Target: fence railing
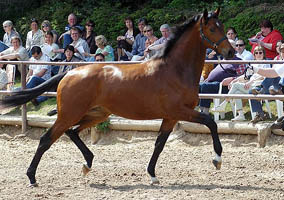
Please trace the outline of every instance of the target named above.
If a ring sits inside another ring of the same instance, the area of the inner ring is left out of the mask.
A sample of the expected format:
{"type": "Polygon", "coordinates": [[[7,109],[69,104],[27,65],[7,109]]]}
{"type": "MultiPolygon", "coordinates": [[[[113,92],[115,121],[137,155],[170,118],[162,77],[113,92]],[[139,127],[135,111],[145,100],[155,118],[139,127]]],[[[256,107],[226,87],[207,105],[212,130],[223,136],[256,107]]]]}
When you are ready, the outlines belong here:
{"type": "MultiPolygon", "coordinates": [[[[140,61],[127,61],[105,62],[41,62],[21,61],[0,61],[0,64],[11,64],[18,65],[22,69],[21,78],[21,86],[23,89],[26,88],[26,69],[25,69],[27,65],[48,65],[52,66],[71,65],[85,65],[97,63],[112,64],[128,64],[143,63],[140,61]]],[[[261,100],[265,99],[270,100],[284,100],[284,95],[262,95],[242,94],[199,94],[199,98],[202,99],[229,98],[227,99],[252,99],[261,100]]],[[[243,60],[205,60],[205,63],[212,64],[218,64],[222,63],[223,64],[283,64],[284,60],[280,61],[280,60],[274,61],[276,60],[260,60],[262,61],[254,60],[247,61],[243,60]]],[[[27,114],[26,103],[22,107],[22,133],[25,133],[27,129],[27,114]]],[[[57,92],[46,92],[41,96],[56,96],[57,92]]],[[[0,90],[0,94],[7,95],[12,94],[12,91],[6,91],[0,90]]]]}

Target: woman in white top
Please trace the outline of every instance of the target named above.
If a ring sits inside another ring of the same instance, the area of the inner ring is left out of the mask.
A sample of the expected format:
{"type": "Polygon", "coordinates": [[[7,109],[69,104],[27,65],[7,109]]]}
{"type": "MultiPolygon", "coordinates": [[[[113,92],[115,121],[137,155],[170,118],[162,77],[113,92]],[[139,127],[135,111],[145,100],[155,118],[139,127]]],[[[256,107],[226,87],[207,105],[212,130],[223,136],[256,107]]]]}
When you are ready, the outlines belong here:
{"type": "Polygon", "coordinates": [[[51,61],[55,61],[59,60],[61,56],[59,52],[58,54],[59,46],[55,43],[54,42],[53,37],[54,37],[53,33],[51,31],[47,31],[49,32],[46,32],[44,38],[45,36],[45,42],[41,47],[43,54],[44,54],[49,57],[49,58],[51,61]]]}
{"type": "Polygon", "coordinates": [[[37,20],[33,18],[31,21],[31,31],[30,31],[27,33],[26,46],[27,51],[30,52],[31,48],[34,46],[42,46],[44,43],[44,36],[43,32],[39,29],[38,22],[37,20]]]}
{"type": "MultiPolygon", "coordinates": [[[[9,47],[12,47],[11,38],[15,36],[18,36],[20,38],[20,36],[18,32],[14,29],[12,21],[8,20],[7,20],[3,22],[3,28],[5,32],[4,36],[3,37],[3,43],[9,47]]],[[[20,43],[22,44],[21,39],[20,39],[20,43]]]]}
{"type": "MultiPolygon", "coordinates": [[[[254,87],[257,86],[261,85],[261,83],[264,78],[264,77],[258,74],[254,73],[249,79],[250,80],[246,80],[244,75],[241,76],[232,81],[229,86],[229,90],[228,94],[249,94],[249,90],[254,87]]],[[[235,99],[236,109],[236,110],[238,114],[235,118],[232,119],[232,121],[241,121],[245,120],[245,115],[244,117],[242,101],[241,99],[235,99]]],[[[264,60],[266,59],[265,54],[265,50],[262,46],[258,46],[254,49],[254,53],[253,53],[255,60],[264,60]]],[[[225,112],[225,109],[228,102],[228,100],[225,100],[218,106],[211,110],[213,111],[218,112],[225,112]]],[[[270,68],[270,64],[252,64],[253,67],[262,68],[270,68]]]]}

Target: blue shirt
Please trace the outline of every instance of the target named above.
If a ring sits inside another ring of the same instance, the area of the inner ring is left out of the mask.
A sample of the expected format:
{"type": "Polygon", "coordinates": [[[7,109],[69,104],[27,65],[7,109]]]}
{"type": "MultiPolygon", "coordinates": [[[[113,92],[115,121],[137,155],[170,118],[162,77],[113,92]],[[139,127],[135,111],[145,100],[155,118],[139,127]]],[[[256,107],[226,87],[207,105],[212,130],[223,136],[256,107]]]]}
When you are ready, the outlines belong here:
{"type": "Polygon", "coordinates": [[[132,50],[132,55],[136,55],[143,56],[144,54],[145,46],[145,42],[147,39],[147,37],[140,33],[135,37],[134,45],[133,43],[132,50]]]}
{"type": "Polygon", "coordinates": [[[9,48],[7,45],[5,45],[1,40],[0,43],[0,52],[1,52],[9,48]]]}

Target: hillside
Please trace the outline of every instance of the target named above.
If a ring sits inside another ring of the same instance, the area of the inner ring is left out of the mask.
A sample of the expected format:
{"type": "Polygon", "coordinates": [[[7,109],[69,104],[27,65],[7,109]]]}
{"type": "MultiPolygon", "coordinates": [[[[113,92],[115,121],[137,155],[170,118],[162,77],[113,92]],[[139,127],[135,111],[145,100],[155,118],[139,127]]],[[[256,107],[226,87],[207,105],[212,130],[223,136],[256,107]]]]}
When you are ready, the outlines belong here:
{"type": "MultiPolygon", "coordinates": [[[[174,0],[141,0],[137,1],[131,0],[99,0],[95,1],[87,0],[70,0],[58,1],[54,0],[32,1],[27,1],[9,0],[10,4],[5,3],[4,12],[0,12],[0,21],[2,22],[7,19],[11,20],[15,23],[17,31],[21,33],[23,40],[25,40],[26,35],[29,30],[30,19],[34,17],[41,21],[47,19],[51,22],[53,27],[57,32],[62,33],[67,22],[67,15],[73,12],[77,15],[81,24],[84,24],[86,20],[91,19],[95,21],[95,29],[96,33],[105,35],[111,45],[116,46],[116,37],[124,32],[124,25],[123,20],[126,16],[130,16],[136,20],[141,17],[145,17],[153,27],[155,31],[155,35],[160,36],[159,27],[161,24],[166,23],[173,25],[179,24],[194,15],[202,12],[204,8],[211,10],[216,9],[219,5],[222,9],[220,18],[226,27],[232,26],[236,28],[239,38],[246,39],[252,35],[259,31],[259,21],[266,18],[271,20],[275,28],[279,30],[284,36],[284,7],[283,0],[279,1],[272,0],[268,1],[258,0],[252,0],[248,1],[242,0],[229,1],[229,0],[220,1],[174,0]]],[[[0,39],[3,35],[3,29],[0,33],[0,39]]]]}

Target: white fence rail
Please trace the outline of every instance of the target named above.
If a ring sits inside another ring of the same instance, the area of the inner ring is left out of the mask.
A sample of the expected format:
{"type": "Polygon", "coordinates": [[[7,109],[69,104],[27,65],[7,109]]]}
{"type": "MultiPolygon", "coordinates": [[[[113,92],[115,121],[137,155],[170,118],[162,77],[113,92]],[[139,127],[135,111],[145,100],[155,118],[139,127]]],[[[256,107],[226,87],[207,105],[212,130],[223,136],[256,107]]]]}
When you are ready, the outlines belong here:
{"type": "MultiPolygon", "coordinates": [[[[29,65],[39,65],[37,64],[46,65],[56,66],[65,65],[85,65],[97,63],[114,64],[128,64],[143,63],[141,62],[126,61],[108,62],[41,62],[21,61],[0,61],[0,64],[11,64],[18,65],[22,69],[21,78],[21,84],[22,88],[26,88],[26,72],[25,68],[29,65]]],[[[260,100],[264,99],[271,100],[284,100],[284,95],[262,95],[242,94],[244,95],[236,94],[199,94],[199,98],[202,99],[226,98],[235,99],[255,99],[260,100]]],[[[221,64],[219,63],[226,64],[283,64],[284,61],[267,60],[263,60],[259,61],[255,60],[246,61],[242,60],[205,60],[205,63],[212,64],[221,64]]],[[[22,105],[22,133],[25,133],[27,128],[27,114],[26,105],[22,105]]],[[[56,92],[45,92],[42,96],[56,96],[56,92]]],[[[0,94],[8,95],[12,93],[11,91],[0,91],[0,94]]]]}

